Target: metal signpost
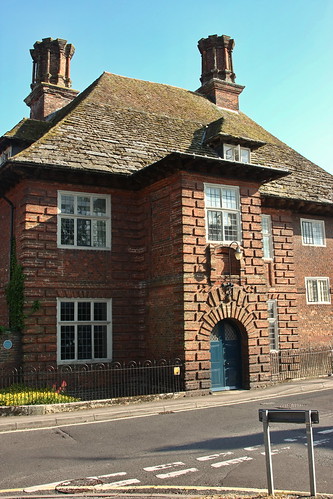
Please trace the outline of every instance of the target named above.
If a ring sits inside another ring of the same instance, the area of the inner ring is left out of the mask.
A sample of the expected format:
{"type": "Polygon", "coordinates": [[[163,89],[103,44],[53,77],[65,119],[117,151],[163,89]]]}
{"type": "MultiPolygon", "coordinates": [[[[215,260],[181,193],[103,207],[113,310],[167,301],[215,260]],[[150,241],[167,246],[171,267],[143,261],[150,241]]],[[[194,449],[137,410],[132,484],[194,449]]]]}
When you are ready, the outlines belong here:
{"type": "Polygon", "coordinates": [[[270,438],[270,430],[269,423],[290,423],[305,424],[306,428],[308,455],[309,472],[310,480],[310,490],[311,496],[316,496],[316,484],[314,458],[312,424],[319,424],[319,414],[317,410],[290,410],[268,409],[259,409],[259,420],[263,422],[264,438],[267,479],[268,487],[268,492],[270,495],[274,495],[274,489],[272,465],[271,447],[270,438]]]}

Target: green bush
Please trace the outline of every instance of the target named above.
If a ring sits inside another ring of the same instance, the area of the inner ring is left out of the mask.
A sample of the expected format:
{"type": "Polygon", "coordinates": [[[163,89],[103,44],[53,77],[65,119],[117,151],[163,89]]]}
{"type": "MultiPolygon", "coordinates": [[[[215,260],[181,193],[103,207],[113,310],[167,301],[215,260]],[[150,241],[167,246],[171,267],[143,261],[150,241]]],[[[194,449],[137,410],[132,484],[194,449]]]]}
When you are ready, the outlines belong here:
{"type": "Polygon", "coordinates": [[[44,404],[53,404],[73,402],[79,401],[80,399],[59,393],[59,389],[55,391],[55,388],[35,389],[22,385],[16,384],[18,385],[13,385],[8,388],[0,390],[0,405],[5,406],[31,405],[44,404]]]}

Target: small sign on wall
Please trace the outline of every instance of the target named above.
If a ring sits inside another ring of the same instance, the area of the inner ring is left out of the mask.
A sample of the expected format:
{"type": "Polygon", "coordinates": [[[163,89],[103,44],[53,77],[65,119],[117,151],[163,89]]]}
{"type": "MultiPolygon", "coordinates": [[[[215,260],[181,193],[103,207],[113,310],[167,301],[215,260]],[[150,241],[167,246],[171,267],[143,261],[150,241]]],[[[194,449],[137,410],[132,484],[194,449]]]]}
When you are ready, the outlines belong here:
{"type": "Polygon", "coordinates": [[[5,339],[7,340],[4,340],[3,344],[3,348],[6,350],[10,350],[13,346],[13,344],[11,340],[9,339],[5,339]]]}

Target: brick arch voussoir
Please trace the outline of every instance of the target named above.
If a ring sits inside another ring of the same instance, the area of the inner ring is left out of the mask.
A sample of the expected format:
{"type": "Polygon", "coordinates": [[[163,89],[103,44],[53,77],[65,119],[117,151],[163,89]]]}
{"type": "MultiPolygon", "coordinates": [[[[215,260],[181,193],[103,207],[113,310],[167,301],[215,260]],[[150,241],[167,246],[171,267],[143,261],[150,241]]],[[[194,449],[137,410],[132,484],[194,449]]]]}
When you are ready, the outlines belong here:
{"type": "Polygon", "coordinates": [[[233,319],[242,324],[249,337],[255,332],[255,315],[253,309],[252,301],[250,301],[251,294],[246,292],[242,287],[235,287],[233,290],[232,299],[232,303],[224,303],[224,295],[221,290],[221,288],[216,288],[210,291],[206,302],[207,306],[207,310],[203,315],[201,321],[201,325],[198,336],[205,337],[209,336],[214,326],[223,319],[233,319]]]}

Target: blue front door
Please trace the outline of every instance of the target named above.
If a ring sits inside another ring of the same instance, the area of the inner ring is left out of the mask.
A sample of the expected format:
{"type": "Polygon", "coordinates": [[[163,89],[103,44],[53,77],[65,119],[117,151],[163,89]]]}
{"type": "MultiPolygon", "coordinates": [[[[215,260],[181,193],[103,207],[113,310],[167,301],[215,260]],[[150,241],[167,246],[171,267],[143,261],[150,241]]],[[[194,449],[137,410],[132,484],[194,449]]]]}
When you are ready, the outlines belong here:
{"type": "Polygon", "coordinates": [[[238,330],[232,323],[227,320],[223,320],[216,324],[211,334],[211,386],[213,391],[222,390],[236,389],[241,387],[242,378],[241,373],[241,351],[240,334],[238,330]]]}

